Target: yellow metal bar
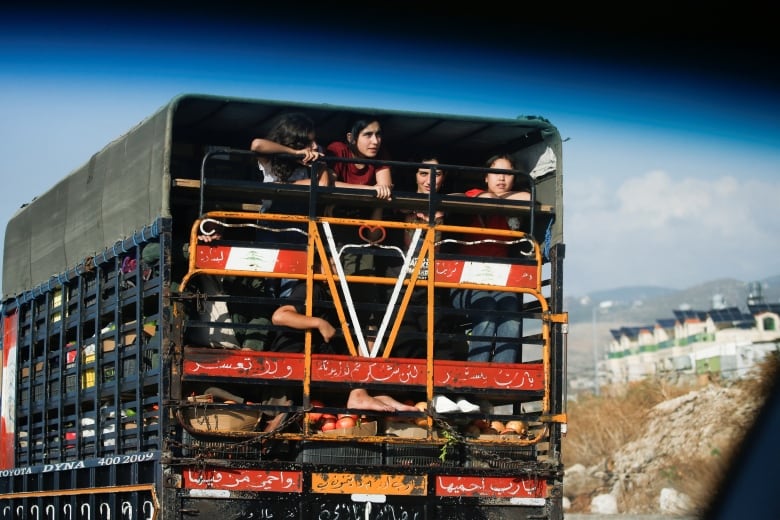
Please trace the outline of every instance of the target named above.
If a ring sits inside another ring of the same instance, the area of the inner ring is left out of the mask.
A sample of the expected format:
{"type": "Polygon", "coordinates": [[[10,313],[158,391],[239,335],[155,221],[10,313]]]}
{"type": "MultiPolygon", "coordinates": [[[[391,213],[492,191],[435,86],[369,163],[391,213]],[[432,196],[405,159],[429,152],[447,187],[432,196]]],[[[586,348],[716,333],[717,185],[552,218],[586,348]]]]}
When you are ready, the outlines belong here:
{"type": "Polygon", "coordinates": [[[316,247],[320,257],[325,280],[327,282],[342,330],[344,334],[348,350],[352,356],[358,356],[357,351],[343,307],[336,284],[337,277],[334,276],[331,265],[328,259],[319,229],[313,221],[311,228],[313,235],[313,242],[316,247]]]}
{"type": "Polygon", "coordinates": [[[559,323],[563,324],[568,323],[568,312],[562,313],[551,313],[547,315],[547,319],[552,323],[559,323]]]}

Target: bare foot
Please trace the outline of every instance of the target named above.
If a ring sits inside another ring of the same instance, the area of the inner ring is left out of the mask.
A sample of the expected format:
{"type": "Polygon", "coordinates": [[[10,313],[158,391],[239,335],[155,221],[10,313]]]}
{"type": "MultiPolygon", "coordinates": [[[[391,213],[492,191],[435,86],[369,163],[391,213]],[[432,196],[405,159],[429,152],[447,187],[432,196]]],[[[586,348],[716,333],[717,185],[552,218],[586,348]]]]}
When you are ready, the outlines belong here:
{"type": "Polygon", "coordinates": [[[282,423],[287,417],[288,414],[285,412],[277,414],[274,418],[270,419],[263,430],[264,433],[269,433],[274,431],[278,429],[282,423]]]}
{"type": "Polygon", "coordinates": [[[355,409],[379,411],[390,412],[395,410],[394,407],[378,399],[371,396],[363,389],[354,389],[350,392],[346,407],[350,409],[355,409]]]}
{"type": "Polygon", "coordinates": [[[414,406],[405,404],[398,401],[390,396],[384,395],[376,396],[375,395],[375,399],[381,401],[390,406],[392,406],[395,411],[411,411],[416,412],[420,410],[414,406]]]}

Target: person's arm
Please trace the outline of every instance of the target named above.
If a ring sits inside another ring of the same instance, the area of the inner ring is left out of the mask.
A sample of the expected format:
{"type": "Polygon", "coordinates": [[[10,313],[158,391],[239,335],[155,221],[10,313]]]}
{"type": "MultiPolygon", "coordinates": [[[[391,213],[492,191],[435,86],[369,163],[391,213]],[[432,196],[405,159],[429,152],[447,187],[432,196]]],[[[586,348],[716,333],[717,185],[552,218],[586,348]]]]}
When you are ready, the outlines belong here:
{"type": "Polygon", "coordinates": [[[391,200],[393,184],[392,179],[391,171],[389,167],[380,167],[375,173],[375,179],[376,183],[374,187],[377,192],[377,198],[391,200]]]}
{"type": "Polygon", "coordinates": [[[325,342],[328,343],[335,336],[336,330],[327,320],[317,317],[300,314],[294,305],[281,305],[273,314],[271,320],[274,325],[280,326],[284,326],[299,330],[317,329],[322,336],[325,342]]]}
{"type": "Polygon", "coordinates": [[[223,227],[213,222],[202,222],[199,229],[198,240],[201,242],[208,243],[213,241],[222,240],[223,236],[223,227]]]}
{"type": "Polygon", "coordinates": [[[486,191],[478,195],[478,197],[483,198],[496,198],[512,200],[530,200],[530,192],[526,191],[512,191],[503,193],[500,195],[496,195],[492,193],[486,191]]]}
{"type": "MultiPolygon", "coordinates": [[[[335,186],[334,176],[334,172],[327,168],[321,172],[320,171],[318,185],[325,187],[331,186],[335,186]]],[[[301,179],[293,182],[293,184],[306,185],[311,185],[311,179],[301,179]]],[[[352,187],[352,185],[345,185],[349,187],[352,187]]]]}
{"type": "Polygon", "coordinates": [[[318,151],[309,147],[297,150],[273,141],[261,138],[254,138],[249,149],[253,151],[265,155],[277,154],[282,153],[302,156],[301,163],[305,165],[318,159],[323,155],[318,151]]]}
{"type": "Polygon", "coordinates": [[[368,185],[352,184],[341,181],[335,181],[333,186],[339,188],[346,188],[368,190],[376,191],[376,197],[385,200],[392,200],[392,186],[376,184],[377,185],[368,185]]]}
{"type": "Polygon", "coordinates": [[[388,186],[392,188],[393,184],[392,179],[391,169],[386,166],[382,166],[377,169],[375,173],[376,184],[388,186]]]}
{"type": "Polygon", "coordinates": [[[518,191],[514,192],[511,192],[503,198],[507,199],[518,200],[530,200],[530,192],[526,191],[518,191]]]}

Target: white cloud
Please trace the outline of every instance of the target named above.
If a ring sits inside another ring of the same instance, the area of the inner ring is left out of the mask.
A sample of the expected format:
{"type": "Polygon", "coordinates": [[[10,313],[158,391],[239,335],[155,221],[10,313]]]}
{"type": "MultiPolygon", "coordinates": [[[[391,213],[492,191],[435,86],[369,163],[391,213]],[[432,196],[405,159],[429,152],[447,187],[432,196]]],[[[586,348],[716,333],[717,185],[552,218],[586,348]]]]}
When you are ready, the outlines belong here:
{"type": "Polygon", "coordinates": [[[567,294],[575,295],[595,290],[631,285],[652,285],[681,288],[718,278],[733,278],[749,281],[779,274],[780,241],[777,236],[780,225],[780,214],[776,201],[780,199],[780,185],[765,174],[761,178],[737,177],[725,175],[708,179],[654,170],[641,175],[619,179],[613,186],[606,177],[597,182],[568,179],[566,190],[565,237],[567,245],[566,270],[567,294]]]}

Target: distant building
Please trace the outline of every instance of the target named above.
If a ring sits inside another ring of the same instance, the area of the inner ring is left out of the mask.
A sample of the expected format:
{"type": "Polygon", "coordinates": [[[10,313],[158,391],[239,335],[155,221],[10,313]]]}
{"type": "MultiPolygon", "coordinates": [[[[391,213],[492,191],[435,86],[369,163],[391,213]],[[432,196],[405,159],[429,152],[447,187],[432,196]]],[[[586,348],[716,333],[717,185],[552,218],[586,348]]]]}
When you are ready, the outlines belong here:
{"type": "Polygon", "coordinates": [[[629,327],[611,330],[613,341],[608,345],[606,359],[598,361],[599,386],[636,381],[649,377],[675,379],[708,375],[723,378],[741,378],[759,361],[769,353],[780,351],[780,303],[765,303],[753,294],[747,304],[749,312],[745,313],[736,307],[727,307],[721,304],[708,311],[682,309],[674,311],[675,318],[659,320],[653,325],[629,327]]]}

